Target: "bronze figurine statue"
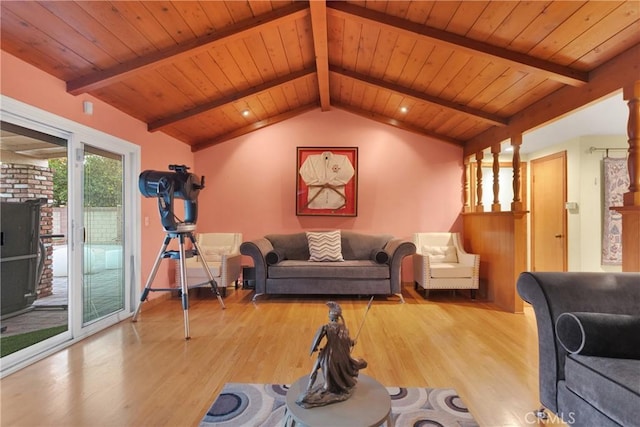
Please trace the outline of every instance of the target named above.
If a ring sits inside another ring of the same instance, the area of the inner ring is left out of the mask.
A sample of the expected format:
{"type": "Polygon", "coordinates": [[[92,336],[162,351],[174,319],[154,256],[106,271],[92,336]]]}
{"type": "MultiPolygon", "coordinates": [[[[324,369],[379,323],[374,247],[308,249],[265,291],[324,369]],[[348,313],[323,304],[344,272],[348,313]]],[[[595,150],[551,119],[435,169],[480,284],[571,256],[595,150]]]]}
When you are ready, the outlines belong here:
{"type": "Polygon", "coordinates": [[[300,395],[296,403],[303,408],[308,408],[327,405],[333,403],[343,401],[349,398],[357,381],[359,370],[366,368],[367,363],[364,359],[351,357],[351,350],[357,341],[351,339],[343,317],[340,305],[335,302],[331,301],[326,303],[329,308],[329,322],[319,328],[312,342],[310,354],[318,351],[318,355],[311,372],[306,391],[300,395]],[[314,387],[319,370],[322,374],[323,382],[314,387]],[[324,338],[324,347],[319,347],[324,338]]]}

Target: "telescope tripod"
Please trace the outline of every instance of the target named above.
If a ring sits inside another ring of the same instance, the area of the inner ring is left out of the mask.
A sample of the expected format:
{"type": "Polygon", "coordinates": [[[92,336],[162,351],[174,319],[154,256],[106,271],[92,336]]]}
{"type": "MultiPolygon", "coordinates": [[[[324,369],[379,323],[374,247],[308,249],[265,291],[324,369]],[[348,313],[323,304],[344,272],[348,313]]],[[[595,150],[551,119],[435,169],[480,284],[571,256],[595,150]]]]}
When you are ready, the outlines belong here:
{"type": "Polygon", "coordinates": [[[149,277],[140,298],[140,301],[131,321],[136,322],[143,302],[147,299],[149,292],[176,291],[176,288],[151,288],[161,261],[166,258],[175,259],[179,259],[180,277],[180,287],[184,317],[185,339],[190,340],[189,321],[188,313],[189,305],[189,289],[197,288],[207,283],[209,283],[213,292],[217,297],[223,309],[226,308],[222,299],[216,283],[212,274],[202,255],[202,252],[191,231],[166,231],[166,235],[149,277]],[[198,285],[188,286],[186,274],[185,257],[197,256],[210,281],[197,284],[198,285]],[[179,243],[179,251],[166,249],[173,238],[177,238],[179,243]],[[185,238],[189,238],[194,248],[186,252],[184,246],[185,238]]]}

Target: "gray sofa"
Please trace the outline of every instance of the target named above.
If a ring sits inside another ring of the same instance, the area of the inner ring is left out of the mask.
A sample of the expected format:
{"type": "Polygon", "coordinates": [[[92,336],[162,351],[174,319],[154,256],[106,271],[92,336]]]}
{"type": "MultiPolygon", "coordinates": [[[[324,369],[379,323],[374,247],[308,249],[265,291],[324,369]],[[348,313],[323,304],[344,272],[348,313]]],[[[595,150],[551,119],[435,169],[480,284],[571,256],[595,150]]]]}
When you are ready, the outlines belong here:
{"type": "Polygon", "coordinates": [[[343,230],[340,237],[342,253],[344,262],[325,262],[309,261],[310,256],[307,239],[305,232],[289,234],[272,234],[252,241],[242,242],[239,252],[252,258],[255,270],[255,291],[254,300],[262,294],[310,294],[333,295],[398,295],[402,302],[400,269],[404,257],[415,253],[416,249],[412,242],[395,238],[390,235],[371,235],[343,230]]]}
{"type": "Polygon", "coordinates": [[[599,273],[579,272],[561,273],[541,272],[536,273],[522,273],[517,280],[517,292],[526,301],[532,304],[537,322],[539,345],[539,382],[541,403],[552,412],[563,418],[567,424],[579,426],[640,426],[640,273],[599,273]]]}

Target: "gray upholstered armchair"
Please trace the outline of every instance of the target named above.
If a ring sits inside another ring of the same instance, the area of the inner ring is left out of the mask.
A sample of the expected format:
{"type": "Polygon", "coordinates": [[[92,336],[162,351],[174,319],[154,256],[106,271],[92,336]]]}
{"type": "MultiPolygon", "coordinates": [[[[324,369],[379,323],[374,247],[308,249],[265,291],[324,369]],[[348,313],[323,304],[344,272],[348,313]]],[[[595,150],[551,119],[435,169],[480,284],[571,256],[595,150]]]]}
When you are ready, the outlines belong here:
{"type": "MultiPolygon", "coordinates": [[[[533,306],[537,323],[539,346],[539,374],[540,400],[542,404],[569,424],[579,426],[624,426],[639,425],[640,417],[640,273],[610,273],[578,272],[562,273],[538,272],[521,274],[517,282],[517,290],[521,297],[533,306]]],[[[545,414],[542,409],[537,415],[545,414]]]]}

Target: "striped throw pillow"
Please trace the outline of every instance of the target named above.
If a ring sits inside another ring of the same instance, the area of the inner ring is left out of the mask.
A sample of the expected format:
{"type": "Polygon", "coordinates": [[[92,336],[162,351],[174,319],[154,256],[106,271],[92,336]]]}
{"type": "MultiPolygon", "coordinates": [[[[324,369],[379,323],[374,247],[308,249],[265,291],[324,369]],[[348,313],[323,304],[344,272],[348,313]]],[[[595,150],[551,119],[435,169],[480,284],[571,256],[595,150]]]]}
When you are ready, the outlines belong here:
{"type": "Polygon", "coordinates": [[[339,230],[328,232],[306,232],[310,255],[310,261],[344,261],[341,251],[341,235],[339,230]]]}

